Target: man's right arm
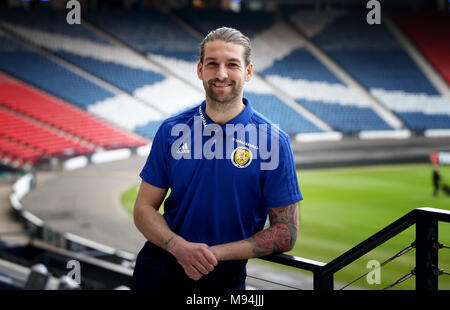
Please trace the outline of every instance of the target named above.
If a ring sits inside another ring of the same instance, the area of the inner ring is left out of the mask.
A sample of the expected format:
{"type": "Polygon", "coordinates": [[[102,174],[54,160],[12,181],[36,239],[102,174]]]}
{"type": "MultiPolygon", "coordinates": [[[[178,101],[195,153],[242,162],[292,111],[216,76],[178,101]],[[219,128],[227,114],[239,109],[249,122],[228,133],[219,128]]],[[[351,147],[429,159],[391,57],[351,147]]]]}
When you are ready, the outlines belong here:
{"type": "Polygon", "coordinates": [[[177,260],[183,268],[186,274],[192,279],[197,280],[214,269],[217,264],[217,260],[206,244],[189,242],[176,234],[170,229],[165,219],[158,211],[167,193],[167,189],[156,187],[142,180],[134,207],[134,222],[139,231],[152,243],[164,249],[172,254],[177,260]]]}

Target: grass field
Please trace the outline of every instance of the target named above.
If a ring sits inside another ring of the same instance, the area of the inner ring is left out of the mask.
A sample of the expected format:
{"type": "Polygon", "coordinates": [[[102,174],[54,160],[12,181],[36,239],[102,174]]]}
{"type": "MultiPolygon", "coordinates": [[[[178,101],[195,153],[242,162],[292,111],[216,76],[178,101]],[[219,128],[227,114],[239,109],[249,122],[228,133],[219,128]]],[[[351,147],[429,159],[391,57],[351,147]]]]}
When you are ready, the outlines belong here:
{"type": "MultiPolygon", "coordinates": [[[[298,172],[300,187],[305,200],[300,203],[300,227],[299,236],[295,247],[289,254],[327,263],[337,257],[415,208],[428,207],[450,210],[450,196],[441,195],[432,197],[431,168],[429,164],[412,164],[410,165],[394,165],[308,170],[298,172]]],[[[381,263],[409,245],[415,240],[415,227],[414,225],[335,274],[335,280],[346,284],[371,270],[365,267],[370,260],[376,260],[381,263]]],[[[411,271],[415,265],[415,249],[382,267],[380,271],[381,283],[369,285],[365,277],[353,284],[368,289],[382,289],[411,271]]],[[[137,185],[122,194],[122,204],[131,213],[137,191],[137,185]]],[[[450,273],[450,249],[440,249],[439,254],[439,267],[450,273]]],[[[450,246],[450,223],[439,223],[439,241],[450,246]]],[[[392,289],[415,289],[414,276],[392,289]]],[[[443,275],[439,277],[439,289],[450,289],[450,276],[443,275]]],[[[450,167],[441,167],[441,174],[446,183],[450,185],[450,167]]]]}

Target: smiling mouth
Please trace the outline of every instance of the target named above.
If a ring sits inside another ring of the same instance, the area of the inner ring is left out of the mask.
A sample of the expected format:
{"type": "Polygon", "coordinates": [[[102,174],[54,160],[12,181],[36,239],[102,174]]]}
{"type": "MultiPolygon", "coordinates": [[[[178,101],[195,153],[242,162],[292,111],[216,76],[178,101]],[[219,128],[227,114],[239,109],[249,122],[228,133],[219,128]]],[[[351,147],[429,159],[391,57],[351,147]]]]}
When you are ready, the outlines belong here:
{"type": "Polygon", "coordinates": [[[223,88],[232,86],[232,84],[230,83],[217,82],[213,82],[212,85],[215,87],[219,88],[223,88]]]}

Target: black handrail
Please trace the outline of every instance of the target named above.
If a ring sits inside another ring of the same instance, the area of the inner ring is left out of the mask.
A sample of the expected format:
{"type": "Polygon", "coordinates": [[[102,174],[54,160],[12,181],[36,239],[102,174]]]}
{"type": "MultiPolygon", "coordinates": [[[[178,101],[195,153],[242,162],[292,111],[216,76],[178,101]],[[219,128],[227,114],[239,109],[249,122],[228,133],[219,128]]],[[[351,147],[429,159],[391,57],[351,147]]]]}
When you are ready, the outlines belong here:
{"type": "Polygon", "coordinates": [[[439,221],[450,222],[450,211],[446,210],[430,208],[419,208],[411,211],[402,217],[354,247],[328,263],[319,262],[285,254],[275,254],[263,257],[261,259],[306,270],[313,272],[313,290],[334,290],[334,282],[333,277],[335,273],[406,229],[415,224],[416,224],[416,290],[438,290],[436,269],[438,265],[437,249],[438,235],[437,225],[439,221]]]}

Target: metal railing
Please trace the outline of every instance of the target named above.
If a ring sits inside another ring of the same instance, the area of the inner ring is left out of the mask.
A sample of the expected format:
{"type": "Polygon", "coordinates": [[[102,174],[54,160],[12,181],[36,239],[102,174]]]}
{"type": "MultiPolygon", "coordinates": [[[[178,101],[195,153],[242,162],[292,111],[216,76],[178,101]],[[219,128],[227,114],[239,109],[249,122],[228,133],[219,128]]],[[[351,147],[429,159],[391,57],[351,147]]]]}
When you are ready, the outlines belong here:
{"type": "Polygon", "coordinates": [[[428,208],[419,208],[413,210],[378,232],[330,262],[326,263],[321,262],[284,254],[275,254],[263,257],[260,259],[313,272],[313,290],[334,290],[334,274],[367,253],[398,234],[415,224],[416,226],[416,240],[407,248],[401,251],[382,264],[402,255],[411,249],[416,247],[416,266],[410,273],[404,276],[386,289],[391,287],[396,284],[401,282],[414,275],[416,276],[416,290],[438,290],[438,275],[449,274],[438,267],[438,250],[442,248],[447,248],[449,247],[438,242],[438,221],[450,222],[450,211],[440,209],[428,208]]]}

